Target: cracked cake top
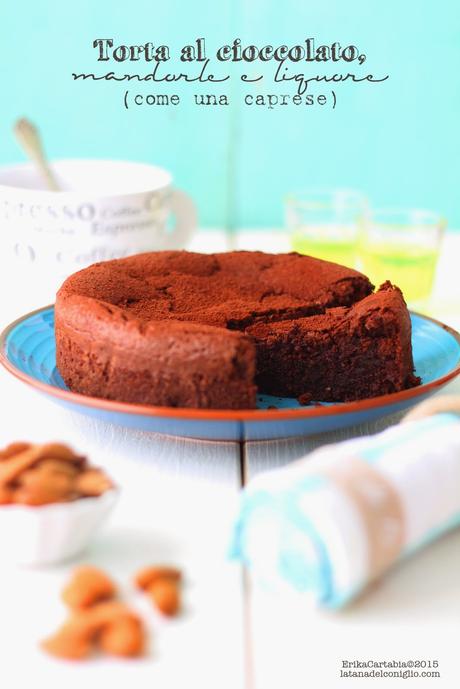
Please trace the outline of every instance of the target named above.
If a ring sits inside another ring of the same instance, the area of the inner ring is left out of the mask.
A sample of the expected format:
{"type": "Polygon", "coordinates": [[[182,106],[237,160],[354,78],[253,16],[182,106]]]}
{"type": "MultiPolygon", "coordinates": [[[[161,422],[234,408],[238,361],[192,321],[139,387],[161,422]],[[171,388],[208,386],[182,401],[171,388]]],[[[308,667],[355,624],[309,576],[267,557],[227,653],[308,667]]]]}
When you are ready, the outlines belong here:
{"type": "Polygon", "coordinates": [[[259,321],[281,320],[322,313],[326,308],[350,305],[370,294],[373,288],[368,278],[356,271],[342,266],[299,254],[268,254],[244,251],[205,255],[182,251],[154,252],[96,264],[71,276],[66,280],[58,294],[61,303],[85,298],[88,309],[92,300],[115,307],[110,310],[114,316],[120,309],[127,318],[145,322],[169,320],[185,321],[240,330],[259,321]]]}

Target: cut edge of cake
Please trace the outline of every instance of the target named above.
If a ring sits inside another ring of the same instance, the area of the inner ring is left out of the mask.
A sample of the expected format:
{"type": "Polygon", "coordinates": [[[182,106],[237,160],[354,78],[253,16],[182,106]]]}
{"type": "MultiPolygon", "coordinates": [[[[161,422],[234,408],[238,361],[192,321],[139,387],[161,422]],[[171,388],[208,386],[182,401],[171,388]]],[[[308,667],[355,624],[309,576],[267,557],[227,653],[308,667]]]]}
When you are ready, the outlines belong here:
{"type": "Polygon", "coordinates": [[[400,289],[387,281],[377,291],[350,307],[331,308],[321,315],[274,323],[253,325],[246,332],[254,339],[257,355],[257,370],[256,383],[264,393],[284,397],[292,397],[327,402],[343,402],[374,397],[395,392],[418,385],[421,381],[414,373],[411,340],[411,324],[409,312],[400,289]]]}

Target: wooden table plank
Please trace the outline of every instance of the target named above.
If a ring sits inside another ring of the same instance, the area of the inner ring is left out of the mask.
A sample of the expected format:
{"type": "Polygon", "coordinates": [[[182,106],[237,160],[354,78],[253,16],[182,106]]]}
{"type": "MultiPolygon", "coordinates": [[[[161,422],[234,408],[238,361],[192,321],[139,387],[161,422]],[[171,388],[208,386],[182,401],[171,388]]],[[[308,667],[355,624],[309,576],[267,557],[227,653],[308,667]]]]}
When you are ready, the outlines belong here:
{"type": "Polygon", "coordinates": [[[244,457],[246,479],[249,480],[257,474],[267,470],[283,466],[304,456],[322,445],[341,441],[354,437],[376,433],[399,421],[403,414],[394,414],[372,423],[366,423],[330,432],[313,435],[306,437],[295,437],[272,441],[259,441],[246,443],[244,457]]]}
{"type": "MultiPolygon", "coordinates": [[[[293,593],[280,595],[275,591],[264,590],[250,582],[247,616],[252,635],[254,681],[251,689],[278,689],[281,685],[293,689],[303,689],[307,686],[332,689],[343,687],[344,679],[339,677],[340,664],[342,660],[438,660],[442,675],[440,679],[424,679],[424,685],[449,689],[458,684],[458,670],[455,666],[456,651],[452,642],[460,613],[460,590],[458,586],[458,576],[460,569],[460,531],[457,530],[423,550],[396,568],[380,583],[348,610],[341,613],[324,612],[308,606],[303,595],[293,593]]],[[[271,468],[281,467],[324,444],[380,431],[398,420],[396,416],[333,433],[303,438],[247,443],[245,450],[245,469],[248,479],[271,468]]],[[[458,379],[445,388],[444,394],[460,394],[460,383],[458,379]]],[[[395,687],[397,680],[380,679],[379,687],[395,687]]]]}
{"type": "MultiPolygon", "coordinates": [[[[397,413],[372,422],[362,424],[328,433],[304,437],[289,438],[276,441],[268,441],[248,442],[245,447],[244,466],[247,482],[258,473],[285,465],[304,456],[315,449],[325,444],[339,442],[348,438],[362,436],[377,433],[398,422],[404,414],[397,413]]],[[[460,378],[457,378],[436,395],[451,394],[460,394],[460,378]]]]}
{"type": "MultiPolygon", "coordinates": [[[[51,661],[37,651],[36,642],[62,619],[63,611],[56,596],[70,565],[40,571],[16,570],[0,559],[0,661],[10,689],[22,689],[34,674],[51,689],[65,684],[69,689],[100,682],[125,688],[130,681],[136,689],[182,687],[193,681],[205,689],[236,689],[244,684],[242,585],[241,570],[225,562],[227,538],[238,497],[240,474],[238,445],[230,443],[201,443],[133,431],[104,424],[60,408],[0,371],[0,391],[4,416],[0,428],[0,446],[19,437],[39,441],[55,438],[67,441],[105,467],[125,489],[109,526],[102,532],[84,559],[108,568],[124,587],[124,596],[148,616],[153,634],[152,656],[145,662],[132,664],[103,660],[76,667],[51,661]],[[179,621],[166,622],[153,615],[127,584],[134,567],[152,558],[178,562],[186,570],[185,613],[179,621]]],[[[446,642],[447,630],[458,628],[459,600],[457,591],[459,536],[455,533],[420,554],[390,575],[381,587],[346,615],[333,616],[305,609],[302,598],[276,597],[269,592],[255,591],[248,610],[258,689],[315,686],[343,686],[335,674],[336,659],[368,653],[377,659],[401,653],[439,657],[447,677],[455,655],[446,642]],[[423,622],[430,620],[428,633],[423,622]]],[[[249,478],[270,467],[281,466],[322,444],[379,430],[398,419],[389,417],[381,422],[309,438],[247,444],[245,468],[249,478]]],[[[237,236],[239,248],[287,250],[287,236],[277,231],[261,230],[237,236]]],[[[457,274],[452,268],[460,238],[449,235],[441,261],[435,297],[442,306],[447,293],[455,293],[445,280],[457,274]]],[[[0,318],[4,324],[43,301],[38,290],[26,289],[2,307],[0,318]]],[[[200,251],[223,251],[227,246],[224,233],[204,231],[195,236],[191,248],[200,251]]],[[[460,327],[460,318],[450,307],[438,317],[460,327]]],[[[450,387],[450,392],[460,392],[459,384],[450,387]]],[[[452,686],[436,680],[436,687],[452,686]]]]}
{"type": "Polygon", "coordinates": [[[54,689],[60,686],[78,689],[86,682],[91,687],[100,682],[112,687],[133,686],[139,689],[185,687],[194,676],[205,689],[217,686],[235,689],[243,686],[243,664],[241,570],[226,559],[230,527],[236,508],[240,478],[238,446],[233,443],[199,442],[134,431],[102,423],[64,409],[15,380],[1,370],[0,387],[4,415],[0,426],[0,446],[20,438],[39,442],[54,439],[69,443],[106,469],[122,488],[121,498],[107,527],[101,531],[90,550],[76,562],[89,561],[109,570],[123,588],[123,597],[143,612],[152,630],[152,650],[148,659],[137,664],[102,659],[76,666],[51,660],[37,649],[37,641],[50,632],[63,620],[64,611],[59,602],[59,591],[73,563],[41,570],[17,569],[0,557],[0,659],[3,677],[8,677],[9,689],[26,687],[32,675],[40,678],[40,683],[54,689]],[[178,620],[166,621],[155,615],[143,597],[133,591],[130,580],[137,567],[152,561],[174,562],[183,568],[186,576],[184,613],[178,620]]]}
{"type": "Polygon", "coordinates": [[[376,684],[387,689],[393,689],[401,683],[400,679],[350,680],[346,682],[339,674],[342,660],[376,661],[391,660],[413,660],[438,661],[441,677],[434,679],[412,679],[414,686],[438,687],[449,689],[458,686],[458,653],[454,641],[458,634],[458,621],[460,613],[460,593],[458,585],[458,574],[460,570],[460,531],[457,530],[417,554],[387,575],[381,584],[373,589],[347,610],[342,612],[320,611],[309,606],[300,594],[287,594],[283,589],[283,596],[260,588],[253,589],[250,608],[255,678],[251,689],[277,689],[284,686],[294,689],[313,687],[317,689],[340,689],[346,686],[368,688],[376,684]]]}

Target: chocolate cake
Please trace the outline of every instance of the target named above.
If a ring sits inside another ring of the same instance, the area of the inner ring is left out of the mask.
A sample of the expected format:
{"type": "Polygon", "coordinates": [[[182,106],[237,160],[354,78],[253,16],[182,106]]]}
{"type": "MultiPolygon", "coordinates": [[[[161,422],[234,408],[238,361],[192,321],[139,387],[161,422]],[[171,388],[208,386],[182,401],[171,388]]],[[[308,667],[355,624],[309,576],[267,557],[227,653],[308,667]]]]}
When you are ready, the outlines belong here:
{"type": "Polygon", "coordinates": [[[342,266],[297,254],[272,255],[259,252],[233,252],[209,255],[175,251],[149,253],[96,264],[69,277],[58,292],[55,313],[57,367],[70,390],[97,397],[156,405],[207,408],[254,408],[257,383],[260,391],[285,396],[311,395],[314,400],[346,400],[378,395],[414,384],[410,336],[410,319],[400,291],[388,284],[372,295],[373,286],[364,275],[342,266]]]}

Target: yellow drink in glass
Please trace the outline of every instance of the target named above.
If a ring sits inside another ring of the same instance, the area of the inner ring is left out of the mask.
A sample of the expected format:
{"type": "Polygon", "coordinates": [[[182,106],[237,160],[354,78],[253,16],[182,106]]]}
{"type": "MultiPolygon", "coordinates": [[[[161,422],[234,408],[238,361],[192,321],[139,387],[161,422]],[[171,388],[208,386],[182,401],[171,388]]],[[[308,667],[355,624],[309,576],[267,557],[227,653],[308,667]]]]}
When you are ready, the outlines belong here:
{"type": "Polygon", "coordinates": [[[367,207],[367,201],[361,193],[353,190],[339,189],[335,190],[311,190],[289,195],[286,200],[286,223],[290,236],[291,247],[294,251],[351,267],[356,266],[360,224],[364,213],[367,207]]]}
{"type": "Polygon", "coordinates": [[[425,310],[432,290],[442,234],[445,223],[438,215],[427,211],[412,210],[404,211],[403,210],[374,211],[364,224],[363,239],[360,248],[361,267],[363,271],[377,287],[388,279],[401,289],[408,304],[414,308],[425,310]]]}
{"type": "Polygon", "coordinates": [[[361,255],[364,272],[377,287],[388,279],[399,287],[403,291],[405,298],[408,303],[424,305],[430,296],[434,280],[435,271],[438,255],[438,250],[431,248],[420,248],[404,249],[397,245],[385,244],[371,248],[372,250],[364,249],[361,255]]]}
{"type": "MultiPolygon", "coordinates": [[[[291,236],[291,245],[293,250],[299,253],[348,266],[351,268],[355,268],[357,257],[357,244],[356,240],[345,242],[338,240],[323,240],[317,237],[313,238],[301,231],[298,232],[294,231],[291,236]]],[[[316,235],[320,234],[317,230],[316,235]]]]}

